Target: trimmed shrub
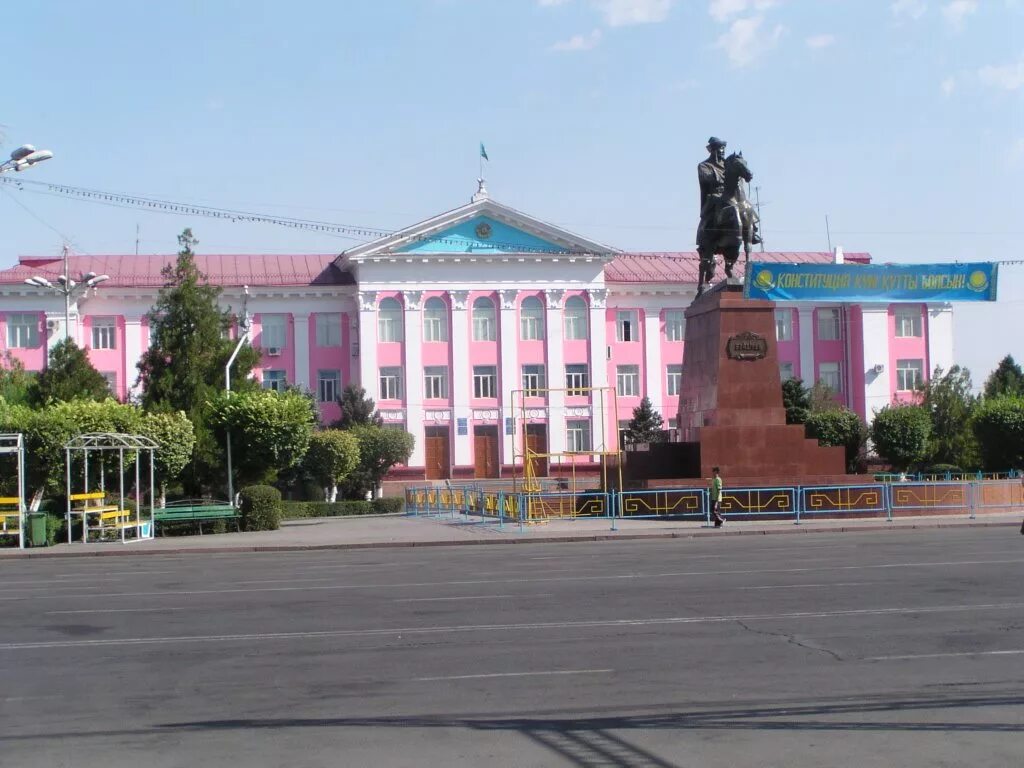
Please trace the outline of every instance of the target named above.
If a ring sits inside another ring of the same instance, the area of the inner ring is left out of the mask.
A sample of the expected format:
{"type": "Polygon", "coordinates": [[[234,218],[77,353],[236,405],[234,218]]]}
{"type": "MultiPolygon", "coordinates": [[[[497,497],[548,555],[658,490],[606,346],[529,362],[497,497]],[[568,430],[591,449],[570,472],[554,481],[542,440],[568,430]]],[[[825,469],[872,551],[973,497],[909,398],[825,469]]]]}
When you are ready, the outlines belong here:
{"type": "Polygon", "coordinates": [[[989,470],[998,471],[1021,468],[1024,464],[1024,397],[1003,397],[984,400],[974,415],[973,430],[978,441],[985,468],[989,470]]]}
{"type": "Polygon", "coordinates": [[[856,472],[861,452],[867,438],[867,428],[857,414],[845,409],[810,412],[805,422],[806,435],[817,439],[820,445],[829,446],[844,447],[846,463],[848,472],[856,472]]]}
{"type": "Polygon", "coordinates": [[[381,514],[395,514],[404,512],[404,499],[396,497],[383,498],[375,499],[371,502],[374,512],[381,514]]]}
{"type": "Polygon", "coordinates": [[[870,429],[871,439],[877,454],[883,459],[889,462],[895,471],[903,471],[923,460],[927,454],[928,442],[931,431],[931,419],[927,410],[921,406],[911,405],[884,406],[877,412],[870,429]]]}
{"type": "Polygon", "coordinates": [[[245,486],[240,492],[241,502],[241,526],[246,531],[276,530],[279,528],[282,511],[281,492],[274,487],[262,485],[245,486]]]}
{"type": "Polygon", "coordinates": [[[357,500],[350,500],[335,502],[297,501],[282,501],[283,515],[284,519],[297,519],[317,517],[351,516],[387,513],[401,510],[402,500],[389,499],[372,502],[357,500]],[[394,508],[395,500],[399,502],[398,510],[394,508]],[[380,505],[376,502],[387,502],[380,505]]]}

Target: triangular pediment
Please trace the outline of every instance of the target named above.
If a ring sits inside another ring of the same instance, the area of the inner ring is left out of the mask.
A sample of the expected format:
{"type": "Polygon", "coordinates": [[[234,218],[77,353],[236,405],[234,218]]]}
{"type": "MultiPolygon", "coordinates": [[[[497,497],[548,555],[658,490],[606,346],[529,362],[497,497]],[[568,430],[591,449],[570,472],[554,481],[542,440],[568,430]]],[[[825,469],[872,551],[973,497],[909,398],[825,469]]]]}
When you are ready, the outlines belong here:
{"type": "Polygon", "coordinates": [[[570,255],[610,259],[619,251],[540,220],[488,198],[484,198],[373,241],[352,248],[341,254],[338,261],[357,263],[367,260],[402,257],[440,258],[467,255],[500,257],[527,254],[540,258],[549,257],[556,258],[570,255]]]}

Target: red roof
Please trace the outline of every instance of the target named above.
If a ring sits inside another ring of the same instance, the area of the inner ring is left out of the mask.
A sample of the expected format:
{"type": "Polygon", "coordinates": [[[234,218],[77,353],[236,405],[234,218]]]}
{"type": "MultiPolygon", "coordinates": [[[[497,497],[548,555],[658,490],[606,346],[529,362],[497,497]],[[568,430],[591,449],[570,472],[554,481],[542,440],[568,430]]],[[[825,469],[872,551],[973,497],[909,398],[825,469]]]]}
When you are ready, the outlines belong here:
{"type": "MultiPolygon", "coordinates": [[[[605,280],[609,283],[696,283],[698,279],[698,256],[696,252],[657,252],[653,253],[626,253],[618,255],[605,269],[605,280]]],[[[834,262],[834,255],[829,252],[759,252],[750,254],[753,261],[780,263],[803,263],[826,264],[834,262]]],[[[845,261],[865,264],[870,262],[870,255],[866,253],[845,253],[845,261]]],[[[736,265],[736,276],[743,276],[742,256],[736,265]]],[[[722,277],[721,261],[719,257],[716,277],[722,277]]]]}
{"type": "MultiPolygon", "coordinates": [[[[253,255],[196,255],[198,268],[213,284],[231,286],[268,286],[344,285],[353,283],[353,276],[334,267],[335,254],[253,255]]],[[[696,252],[656,252],[652,253],[621,253],[605,266],[605,278],[607,283],[696,283],[698,258],[696,252]]],[[[96,256],[75,254],[69,258],[72,276],[92,272],[111,276],[107,286],[126,287],[159,287],[165,283],[161,275],[162,267],[175,263],[176,255],[108,255],[96,256]]],[[[53,280],[63,272],[62,257],[22,257],[18,265],[0,272],[0,284],[18,284],[33,276],[41,276],[53,280]]],[[[828,252],[771,252],[751,254],[756,261],[782,263],[832,263],[833,255],[828,252]]],[[[870,263],[870,255],[865,253],[847,253],[844,258],[849,262],[870,263]]],[[[743,274],[742,259],[737,265],[737,275],[743,274]]]]}
{"type": "MultiPolygon", "coordinates": [[[[333,264],[337,254],[306,254],[284,255],[257,254],[253,255],[196,255],[196,262],[200,270],[212,284],[231,286],[251,285],[256,286],[342,285],[354,282],[350,274],[341,272],[333,264]]],[[[175,263],[176,255],[108,255],[96,256],[75,254],[69,258],[72,276],[90,272],[109,275],[107,286],[130,287],[160,287],[165,282],[160,272],[164,267],[175,263]]],[[[0,271],[0,284],[17,284],[32,276],[41,276],[52,280],[64,272],[62,257],[22,257],[17,266],[0,271]]]]}

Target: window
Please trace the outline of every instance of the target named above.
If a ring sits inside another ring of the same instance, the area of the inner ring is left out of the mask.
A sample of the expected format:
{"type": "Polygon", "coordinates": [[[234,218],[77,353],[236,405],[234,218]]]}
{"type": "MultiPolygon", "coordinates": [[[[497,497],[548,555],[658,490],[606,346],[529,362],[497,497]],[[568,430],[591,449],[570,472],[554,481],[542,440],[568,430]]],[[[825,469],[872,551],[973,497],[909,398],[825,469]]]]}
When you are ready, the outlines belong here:
{"type": "Polygon", "coordinates": [[[402,375],[402,369],[399,367],[382,367],[379,371],[379,396],[381,400],[399,400],[403,398],[402,375]]]}
{"type": "Polygon", "coordinates": [[[262,385],[264,389],[273,390],[279,392],[283,392],[287,384],[285,370],[264,370],[262,385]]]}
{"type": "Polygon", "coordinates": [[[777,341],[781,342],[793,340],[793,312],[789,309],[776,310],[775,314],[776,334],[777,341]]]}
{"type": "Polygon", "coordinates": [[[636,397],[640,395],[639,380],[639,365],[619,365],[616,370],[617,395],[621,397],[636,397]]]}
{"type": "Polygon", "coordinates": [[[590,422],[587,420],[570,420],[566,422],[566,446],[568,451],[585,452],[592,450],[590,422]]]}
{"type": "Polygon", "coordinates": [[[566,299],[564,306],[564,335],[566,340],[584,340],[588,338],[588,323],[586,302],[579,296],[572,296],[566,299]]]}
{"type": "Polygon", "coordinates": [[[898,307],[895,311],[895,333],[896,337],[923,337],[922,322],[922,315],[920,307],[898,307]]]}
{"type": "Polygon", "coordinates": [[[116,397],[118,393],[117,386],[117,373],[115,372],[104,371],[100,373],[106,381],[110,393],[116,397]]]}
{"type": "Polygon", "coordinates": [[[783,382],[790,380],[794,378],[794,364],[791,362],[779,362],[780,380],[783,382]]]}
{"type": "Polygon", "coordinates": [[[586,364],[570,364],[565,366],[567,394],[569,396],[584,396],[587,394],[586,390],[589,386],[589,372],[586,364]]]}
{"type": "Polygon", "coordinates": [[[265,349],[274,348],[280,349],[286,347],[286,316],[282,314],[263,314],[260,321],[262,326],[260,346],[265,349]]]}
{"type": "Polygon", "coordinates": [[[681,383],[682,365],[667,365],[666,394],[669,396],[678,396],[680,393],[681,383]]]}
{"type": "Polygon", "coordinates": [[[923,361],[920,359],[899,359],[897,362],[897,390],[902,391],[912,391],[917,389],[923,382],[923,361]]]}
{"type": "Polygon", "coordinates": [[[618,342],[631,342],[639,340],[638,313],[634,310],[620,310],[616,312],[616,337],[618,342]]]}
{"type": "Polygon", "coordinates": [[[524,365],[522,369],[522,382],[525,396],[539,396],[543,393],[539,391],[545,387],[545,369],[543,365],[524,365]]]}
{"type": "Polygon", "coordinates": [[[437,297],[432,297],[425,302],[423,314],[424,326],[424,342],[442,342],[448,340],[447,306],[443,300],[437,297]]]}
{"type": "Polygon", "coordinates": [[[684,341],[685,335],[685,318],[683,310],[665,310],[665,332],[666,340],[676,342],[684,341]]]}
{"type": "Polygon", "coordinates": [[[836,362],[824,362],[819,365],[819,382],[826,386],[834,393],[839,393],[843,391],[840,369],[840,363],[836,362]]]}
{"type": "Polygon", "coordinates": [[[339,401],[340,391],[340,371],[334,370],[320,370],[318,373],[318,398],[320,403],[335,403],[339,401]]]}
{"type": "Polygon", "coordinates": [[[829,309],[817,309],[817,321],[818,341],[835,340],[840,340],[840,315],[838,309],[833,308],[829,309]]]}
{"type": "Polygon", "coordinates": [[[496,329],[495,306],[491,299],[484,297],[478,297],[474,302],[472,311],[473,341],[496,341],[496,329]]]}
{"type": "Polygon", "coordinates": [[[628,420],[620,420],[617,425],[618,445],[621,447],[626,446],[629,442],[627,437],[630,421],[628,420]]]}
{"type": "Polygon", "coordinates": [[[543,305],[537,297],[528,297],[523,300],[520,309],[520,328],[522,340],[544,340],[544,312],[543,305]]]}
{"type": "Polygon", "coordinates": [[[116,318],[112,317],[94,317],[92,320],[92,348],[97,350],[106,349],[116,349],[116,318]]]}
{"type": "Polygon", "coordinates": [[[403,338],[403,313],[401,304],[395,298],[385,298],[379,303],[378,312],[378,342],[401,342],[403,338]]]}
{"type": "Polygon", "coordinates": [[[338,313],[317,313],[315,321],[316,343],[317,347],[337,347],[341,346],[341,315],[338,313]]]}
{"type": "Polygon", "coordinates": [[[496,367],[492,366],[474,366],[473,371],[473,377],[474,397],[479,398],[497,398],[497,376],[496,367]]]}
{"type": "Polygon", "coordinates": [[[36,348],[39,344],[39,318],[37,314],[31,313],[8,313],[7,318],[7,346],[11,348],[36,348]]]}
{"type": "Polygon", "coordinates": [[[447,399],[448,395],[448,371],[446,367],[440,366],[425,366],[424,393],[424,399],[447,399]]]}

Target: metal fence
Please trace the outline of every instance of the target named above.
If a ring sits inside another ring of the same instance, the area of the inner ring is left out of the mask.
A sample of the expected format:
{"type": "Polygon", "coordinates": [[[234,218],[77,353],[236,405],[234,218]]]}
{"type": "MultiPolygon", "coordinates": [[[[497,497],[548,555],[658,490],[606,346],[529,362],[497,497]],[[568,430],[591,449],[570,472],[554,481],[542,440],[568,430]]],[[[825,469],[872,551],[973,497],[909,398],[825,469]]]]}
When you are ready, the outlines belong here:
{"type": "MultiPolygon", "coordinates": [[[[979,513],[1009,512],[1024,509],[1024,482],[1017,477],[1002,479],[907,481],[866,483],[859,485],[830,485],[726,488],[721,499],[721,510],[728,518],[746,520],[789,520],[798,525],[805,519],[884,518],[890,521],[897,517],[965,514],[972,518],[979,513]]],[[[468,524],[518,525],[520,529],[553,520],[606,518],[614,531],[620,519],[664,519],[700,521],[710,526],[710,503],[707,489],[701,487],[634,490],[569,492],[551,488],[536,492],[500,490],[468,484],[406,488],[406,515],[457,518],[468,524]]]]}

